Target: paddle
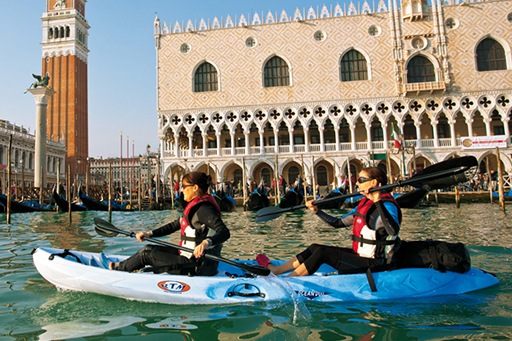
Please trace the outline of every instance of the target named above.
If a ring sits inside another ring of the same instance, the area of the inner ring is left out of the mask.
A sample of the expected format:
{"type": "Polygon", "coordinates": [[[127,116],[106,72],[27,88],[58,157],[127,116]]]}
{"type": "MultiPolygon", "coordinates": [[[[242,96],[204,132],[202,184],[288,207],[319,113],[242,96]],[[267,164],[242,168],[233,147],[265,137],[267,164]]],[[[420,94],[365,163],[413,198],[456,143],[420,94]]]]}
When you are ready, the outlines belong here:
{"type": "MultiPolygon", "coordinates": [[[[135,233],[122,230],[117,228],[112,224],[100,218],[96,217],[94,218],[95,228],[97,233],[103,236],[109,237],[113,237],[119,234],[123,234],[133,238],[135,238],[135,233]]],[[[270,273],[270,269],[259,266],[254,266],[235,262],[231,260],[221,257],[209,254],[203,253],[204,257],[212,260],[226,263],[242,269],[253,274],[263,276],[268,276],[270,273]]],[[[171,247],[187,252],[193,253],[194,250],[189,248],[152,238],[146,237],[145,240],[164,246],[171,247]]]]}
{"type": "MultiPolygon", "coordinates": [[[[467,180],[467,176],[466,172],[474,166],[474,162],[472,160],[468,160],[467,165],[461,165],[457,167],[438,171],[430,173],[424,172],[428,169],[424,169],[422,173],[419,173],[406,180],[399,181],[395,183],[382,186],[371,189],[370,192],[379,191],[387,191],[397,187],[400,187],[409,185],[413,186],[418,184],[445,178],[450,178],[450,181],[462,182],[467,180]]],[[[256,214],[256,222],[263,222],[277,218],[283,214],[283,213],[305,208],[305,204],[282,209],[278,207],[269,207],[259,210],[256,214]]],[[[314,201],[313,204],[319,206],[326,203],[342,200],[360,195],[360,192],[353,193],[321,200],[314,201]]],[[[436,167],[437,170],[440,167],[436,167]]],[[[476,160],[473,156],[472,158],[476,160]]]]}

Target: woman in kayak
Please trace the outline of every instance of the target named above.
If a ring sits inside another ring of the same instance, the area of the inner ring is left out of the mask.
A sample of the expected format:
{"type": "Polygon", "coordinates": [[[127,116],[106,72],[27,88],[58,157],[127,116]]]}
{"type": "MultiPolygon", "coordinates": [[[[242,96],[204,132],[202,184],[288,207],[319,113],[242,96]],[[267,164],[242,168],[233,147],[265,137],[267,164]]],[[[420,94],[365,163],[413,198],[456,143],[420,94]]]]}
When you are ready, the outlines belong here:
{"type": "Polygon", "coordinates": [[[357,183],[360,191],[366,198],[362,200],[357,207],[346,215],[340,218],[333,217],[320,210],[310,201],[306,203],[307,207],[327,223],[336,228],[353,226],[352,248],[345,248],[325,245],[313,244],[305,250],[280,266],[274,266],[264,254],[257,255],[256,259],[259,265],[267,267],[276,275],[292,271],[288,276],[303,276],[315,273],[323,263],[333,266],[340,273],[349,273],[360,272],[372,267],[385,266],[391,262],[394,253],[398,248],[401,242],[398,236],[401,220],[401,210],[391,194],[379,191],[369,192],[370,189],[387,184],[387,178],[384,171],[376,167],[369,167],[364,169],[358,174],[357,183]]]}
{"type": "Polygon", "coordinates": [[[205,253],[220,256],[222,245],[230,236],[229,230],[221,219],[221,212],[214,198],[208,192],[212,177],[202,172],[190,172],[182,178],[182,188],[184,195],[184,200],[188,202],[181,218],[166,224],[150,232],[138,232],[135,237],[141,242],[147,237],[161,237],[181,230],[181,238],[180,245],[193,249],[193,253],[181,251],[174,248],[154,245],[147,245],[132,256],[119,263],[107,262],[110,269],[130,272],[143,268],[148,265],[153,267],[155,273],[167,272],[208,276],[216,275],[218,262],[202,257],[205,253]]]}

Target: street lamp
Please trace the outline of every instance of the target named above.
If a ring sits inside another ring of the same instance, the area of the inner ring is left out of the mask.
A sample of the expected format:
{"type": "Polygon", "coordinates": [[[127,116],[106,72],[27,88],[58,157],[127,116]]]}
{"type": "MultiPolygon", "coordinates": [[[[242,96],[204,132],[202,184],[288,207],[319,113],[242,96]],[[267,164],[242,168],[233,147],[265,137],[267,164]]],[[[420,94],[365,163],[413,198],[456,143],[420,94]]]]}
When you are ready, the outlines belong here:
{"type": "Polygon", "coordinates": [[[21,199],[23,202],[24,192],[24,158],[25,154],[23,152],[20,162],[22,174],[22,178],[21,193],[21,199]]]}
{"type": "Polygon", "coordinates": [[[391,146],[391,151],[393,154],[397,154],[401,153],[402,155],[403,175],[405,179],[406,176],[405,153],[414,155],[413,156],[414,170],[415,172],[415,145],[411,143],[411,146],[407,146],[407,144],[402,134],[400,134],[399,138],[400,144],[400,148],[397,149],[394,144],[394,142],[391,146]]]}
{"type": "Polygon", "coordinates": [[[148,197],[151,198],[151,190],[152,192],[151,183],[151,178],[150,161],[150,153],[151,147],[148,143],[146,148],[147,152],[147,157],[148,175],[148,197]]]}

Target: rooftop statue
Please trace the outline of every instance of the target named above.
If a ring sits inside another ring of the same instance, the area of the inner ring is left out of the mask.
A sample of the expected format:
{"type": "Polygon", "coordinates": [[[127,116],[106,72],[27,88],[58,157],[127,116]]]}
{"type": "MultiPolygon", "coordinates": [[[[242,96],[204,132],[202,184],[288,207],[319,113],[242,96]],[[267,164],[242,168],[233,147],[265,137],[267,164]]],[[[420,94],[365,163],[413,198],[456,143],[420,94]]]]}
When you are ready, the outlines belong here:
{"type": "MultiPolygon", "coordinates": [[[[39,75],[32,74],[32,76],[38,81],[33,82],[28,89],[35,88],[36,88],[39,86],[44,87],[48,87],[49,80],[50,78],[48,73],[43,77],[39,75]]],[[[27,89],[27,91],[25,93],[29,91],[27,89]]]]}

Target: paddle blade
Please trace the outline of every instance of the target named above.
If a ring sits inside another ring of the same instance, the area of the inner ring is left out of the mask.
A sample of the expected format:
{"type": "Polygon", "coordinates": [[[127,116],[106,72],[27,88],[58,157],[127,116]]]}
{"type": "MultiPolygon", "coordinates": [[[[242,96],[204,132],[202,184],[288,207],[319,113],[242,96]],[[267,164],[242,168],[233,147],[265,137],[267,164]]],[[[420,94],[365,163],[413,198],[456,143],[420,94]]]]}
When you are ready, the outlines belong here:
{"type": "Polygon", "coordinates": [[[416,188],[420,188],[426,185],[430,187],[430,189],[440,189],[445,188],[464,182],[471,180],[474,176],[478,167],[478,160],[472,156],[466,156],[464,157],[454,158],[435,164],[424,169],[416,174],[415,177],[429,174],[452,168],[464,167],[466,170],[452,174],[452,175],[438,179],[424,182],[414,185],[416,188]]]}
{"type": "Polygon", "coordinates": [[[114,227],[115,229],[115,226],[108,222],[100,218],[96,217],[94,218],[95,228],[96,232],[101,235],[107,237],[114,237],[119,233],[114,231],[110,228],[114,227]]]}
{"type": "Polygon", "coordinates": [[[282,214],[287,211],[283,209],[278,207],[265,207],[267,208],[260,209],[256,214],[256,219],[255,221],[259,223],[260,222],[268,221],[274,219],[275,219],[282,215],[282,214]]]}

